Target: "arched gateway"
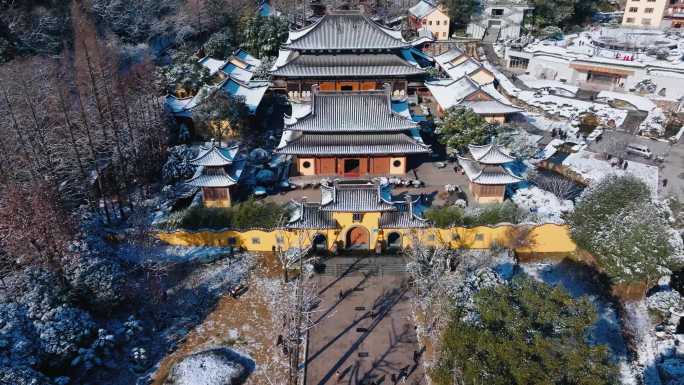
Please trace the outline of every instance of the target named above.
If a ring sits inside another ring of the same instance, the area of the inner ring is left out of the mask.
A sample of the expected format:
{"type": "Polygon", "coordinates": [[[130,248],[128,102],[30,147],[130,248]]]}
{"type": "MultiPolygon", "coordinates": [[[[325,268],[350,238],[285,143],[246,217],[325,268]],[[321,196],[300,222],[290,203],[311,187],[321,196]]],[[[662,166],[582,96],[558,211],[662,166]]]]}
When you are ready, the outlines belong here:
{"type": "Polygon", "coordinates": [[[347,231],[346,240],[346,248],[350,250],[365,250],[369,249],[369,245],[370,237],[368,230],[361,226],[355,226],[347,231]]]}

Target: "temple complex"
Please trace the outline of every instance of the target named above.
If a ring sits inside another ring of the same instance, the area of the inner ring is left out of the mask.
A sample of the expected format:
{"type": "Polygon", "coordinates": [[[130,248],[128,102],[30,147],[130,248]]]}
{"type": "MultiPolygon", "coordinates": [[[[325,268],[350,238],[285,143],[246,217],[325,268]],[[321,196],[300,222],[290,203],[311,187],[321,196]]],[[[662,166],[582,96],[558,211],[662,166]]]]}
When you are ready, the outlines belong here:
{"type": "Polygon", "coordinates": [[[475,200],[479,203],[488,203],[503,202],[507,185],[517,183],[523,180],[523,179],[513,174],[502,165],[515,161],[514,157],[506,153],[502,146],[493,143],[485,146],[468,145],[469,157],[464,157],[458,156],[458,161],[469,181],[469,188],[475,200]]]}
{"type": "Polygon", "coordinates": [[[237,144],[230,147],[222,147],[213,140],[209,145],[200,147],[200,151],[198,156],[189,162],[198,168],[192,178],[185,182],[192,186],[200,187],[202,191],[203,203],[205,207],[231,207],[231,189],[238,181],[243,170],[246,159],[240,153],[240,148],[237,144]]]}
{"type": "Polygon", "coordinates": [[[286,120],[285,129],[277,153],[294,156],[297,175],[316,176],[362,177],[370,174],[381,175],[401,175],[407,172],[407,158],[412,155],[429,153],[430,149],[421,139],[417,124],[408,116],[398,114],[392,110],[390,91],[390,86],[386,85],[384,89],[372,91],[323,91],[314,86],[312,93],[312,101],[308,111],[300,117],[293,116],[286,120]]]}
{"type": "Polygon", "coordinates": [[[302,29],[291,32],[272,69],[273,89],[286,91],[291,98],[307,98],[314,84],[318,84],[321,91],[354,91],[383,89],[384,84],[390,84],[392,91],[397,95],[406,95],[412,82],[419,81],[412,86],[417,87],[427,73],[419,63],[428,58],[401,37],[401,32],[377,24],[359,11],[331,11],[315,23],[302,29]]]}

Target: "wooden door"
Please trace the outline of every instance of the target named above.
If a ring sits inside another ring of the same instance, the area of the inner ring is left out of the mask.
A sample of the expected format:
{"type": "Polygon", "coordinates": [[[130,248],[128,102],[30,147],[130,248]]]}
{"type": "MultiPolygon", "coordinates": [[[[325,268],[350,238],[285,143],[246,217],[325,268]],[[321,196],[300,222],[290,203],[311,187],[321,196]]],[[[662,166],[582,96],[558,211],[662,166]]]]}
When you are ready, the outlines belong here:
{"type": "Polygon", "coordinates": [[[360,226],[351,228],[347,233],[346,240],[346,249],[369,249],[369,232],[364,228],[360,226]]]}
{"type": "Polygon", "coordinates": [[[371,158],[372,162],[372,173],[379,174],[388,174],[390,170],[390,158],[386,157],[374,157],[376,158],[371,158]]]}
{"type": "Polygon", "coordinates": [[[320,168],[319,173],[325,175],[332,175],[336,173],[336,159],[334,158],[320,158],[320,168]]]}
{"type": "Polygon", "coordinates": [[[359,89],[359,82],[341,81],[342,82],[337,81],[336,87],[337,91],[358,91],[359,89]]]}

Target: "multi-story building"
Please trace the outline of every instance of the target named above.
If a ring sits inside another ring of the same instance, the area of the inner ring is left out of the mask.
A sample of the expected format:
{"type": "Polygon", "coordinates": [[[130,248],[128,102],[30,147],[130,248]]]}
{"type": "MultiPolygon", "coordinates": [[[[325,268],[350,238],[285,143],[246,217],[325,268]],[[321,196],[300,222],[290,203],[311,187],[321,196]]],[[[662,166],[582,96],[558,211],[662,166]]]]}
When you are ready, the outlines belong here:
{"type": "Polygon", "coordinates": [[[666,9],[670,0],[628,0],[626,4],[625,10],[622,22],[623,26],[646,28],[659,28],[664,18],[666,9]]]}
{"type": "Polygon", "coordinates": [[[195,175],[185,183],[202,189],[203,205],[206,207],[231,207],[231,190],[237,183],[244,169],[246,158],[241,154],[239,145],[236,144],[229,147],[223,147],[212,140],[210,144],[206,146],[201,146],[198,156],[190,161],[191,165],[198,166],[195,175]]]}
{"type": "Polygon", "coordinates": [[[418,3],[409,9],[409,24],[412,29],[417,31],[418,30],[424,28],[431,32],[433,38],[437,40],[447,40],[449,37],[450,19],[443,7],[436,4],[429,0],[422,0],[418,3]]]}
{"type": "Polygon", "coordinates": [[[308,113],[303,116],[286,121],[285,129],[277,153],[294,156],[297,174],[305,176],[324,176],[361,177],[371,175],[404,175],[407,171],[408,156],[430,153],[429,147],[422,142],[417,125],[409,116],[400,115],[392,110],[390,89],[388,84],[384,90],[366,91],[324,91],[315,86],[312,91],[312,102],[308,113]]]}
{"type": "Polygon", "coordinates": [[[377,24],[359,11],[331,11],[313,24],[302,29],[291,32],[271,71],[274,91],[285,90],[290,97],[308,99],[313,84],[318,84],[321,91],[354,91],[383,89],[384,84],[390,84],[393,92],[406,94],[410,82],[425,79],[426,71],[418,64],[424,59],[418,51],[402,38],[401,32],[377,24]]]}
{"type": "Polygon", "coordinates": [[[495,144],[481,146],[469,145],[469,156],[465,157],[458,156],[458,161],[469,181],[470,190],[477,202],[482,203],[503,202],[507,185],[521,182],[523,179],[513,174],[506,168],[502,165],[515,161],[515,158],[506,153],[504,149],[500,146],[495,144]]]}

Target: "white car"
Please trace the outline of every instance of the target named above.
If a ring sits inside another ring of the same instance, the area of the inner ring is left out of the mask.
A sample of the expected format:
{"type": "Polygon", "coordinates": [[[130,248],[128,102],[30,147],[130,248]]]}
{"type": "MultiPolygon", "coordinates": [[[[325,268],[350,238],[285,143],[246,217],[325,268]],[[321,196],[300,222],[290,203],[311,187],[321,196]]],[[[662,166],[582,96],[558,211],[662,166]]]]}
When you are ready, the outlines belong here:
{"type": "Polygon", "coordinates": [[[631,143],[626,146],[626,151],[629,153],[636,155],[641,156],[647,159],[648,159],[652,158],[653,154],[650,149],[646,146],[644,145],[631,143]]]}

